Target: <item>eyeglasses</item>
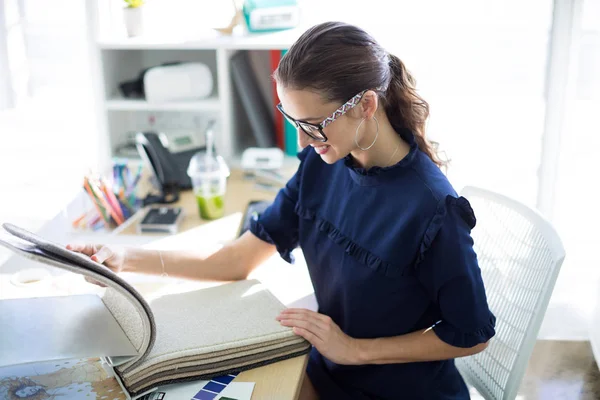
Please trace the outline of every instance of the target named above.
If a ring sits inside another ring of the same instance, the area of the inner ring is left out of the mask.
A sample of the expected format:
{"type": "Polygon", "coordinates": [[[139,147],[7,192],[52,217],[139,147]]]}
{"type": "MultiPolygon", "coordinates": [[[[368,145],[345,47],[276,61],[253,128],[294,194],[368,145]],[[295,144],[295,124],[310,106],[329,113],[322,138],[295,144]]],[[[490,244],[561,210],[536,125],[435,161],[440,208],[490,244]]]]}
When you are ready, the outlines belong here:
{"type": "Polygon", "coordinates": [[[297,120],[288,115],[283,109],[281,103],[277,104],[277,109],[281,112],[288,121],[298,128],[298,127],[311,138],[318,141],[325,142],[329,139],[322,130],[337,119],[345,114],[357,105],[360,101],[362,97],[367,90],[364,90],[350,99],[336,110],[328,117],[319,124],[316,124],[300,120],[297,120]]]}

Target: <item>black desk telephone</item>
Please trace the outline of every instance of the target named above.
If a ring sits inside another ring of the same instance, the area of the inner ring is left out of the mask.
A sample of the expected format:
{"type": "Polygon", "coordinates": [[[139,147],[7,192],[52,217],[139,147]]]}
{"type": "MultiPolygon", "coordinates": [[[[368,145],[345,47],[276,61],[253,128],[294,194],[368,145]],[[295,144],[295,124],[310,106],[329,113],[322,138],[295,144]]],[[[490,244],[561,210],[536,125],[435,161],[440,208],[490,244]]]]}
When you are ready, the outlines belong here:
{"type": "Polygon", "coordinates": [[[154,132],[142,132],[135,134],[136,146],[141,157],[148,165],[153,173],[155,178],[158,182],[161,193],[158,195],[151,195],[144,199],[144,205],[155,203],[171,203],[176,202],[179,198],[179,193],[180,189],[192,189],[191,181],[187,173],[187,169],[190,159],[197,151],[204,150],[204,148],[199,148],[190,150],[175,154],[171,153],[163,144],[160,139],[158,134],[154,132]]]}

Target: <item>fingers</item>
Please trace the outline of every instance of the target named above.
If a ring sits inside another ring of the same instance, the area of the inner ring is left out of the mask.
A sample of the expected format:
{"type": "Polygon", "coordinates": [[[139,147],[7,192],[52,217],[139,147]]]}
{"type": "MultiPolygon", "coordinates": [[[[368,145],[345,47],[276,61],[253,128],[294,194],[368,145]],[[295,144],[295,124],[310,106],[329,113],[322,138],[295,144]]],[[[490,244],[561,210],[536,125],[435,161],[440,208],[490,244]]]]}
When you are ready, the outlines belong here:
{"type": "Polygon", "coordinates": [[[331,318],[328,316],[306,309],[295,309],[294,308],[285,310],[276,318],[279,320],[284,319],[295,318],[313,320],[318,323],[322,328],[331,323],[331,318]]]}
{"type": "Polygon", "coordinates": [[[114,254],[112,250],[106,246],[102,246],[89,244],[81,245],[83,244],[67,244],[66,249],[70,250],[84,254],[90,257],[92,260],[102,264],[107,260],[114,256],[114,254]]]}
{"type": "Polygon", "coordinates": [[[331,318],[325,315],[306,309],[285,309],[276,319],[280,321],[282,325],[292,327],[294,328],[294,332],[305,338],[315,345],[318,343],[324,343],[326,337],[331,330],[331,318]],[[309,340],[307,336],[312,337],[309,340]]]}
{"type": "Polygon", "coordinates": [[[300,308],[288,308],[281,312],[282,316],[284,314],[298,314],[311,315],[323,320],[327,320],[329,317],[325,315],[311,310],[300,308]]]}
{"type": "Polygon", "coordinates": [[[69,250],[77,252],[82,253],[90,257],[96,253],[97,251],[97,247],[99,246],[88,244],[67,244],[66,247],[69,250]]]}
{"type": "Polygon", "coordinates": [[[295,319],[291,318],[289,319],[285,319],[281,320],[281,325],[296,328],[300,328],[307,332],[311,333],[314,337],[324,342],[324,330],[312,321],[310,321],[299,319],[295,319]]]}
{"type": "Polygon", "coordinates": [[[103,246],[100,250],[91,256],[92,260],[102,264],[103,263],[107,260],[111,258],[114,254],[110,248],[103,246]]]}
{"type": "Polygon", "coordinates": [[[322,340],[315,335],[309,331],[303,328],[298,327],[294,327],[293,330],[294,333],[304,338],[318,349],[323,342],[322,340]]]}
{"type": "Polygon", "coordinates": [[[300,326],[308,328],[304,323],[308,323],[311,327],[310,330],[315,333],[320,332],[324,332],[328,331],[327,324],[318,319],[314,318],[306,317],[298,315],[287,315],[278,319],[282,324],[289,326],[300,326]],[[284,324],[284,320],[286,323],[284,324]]]}

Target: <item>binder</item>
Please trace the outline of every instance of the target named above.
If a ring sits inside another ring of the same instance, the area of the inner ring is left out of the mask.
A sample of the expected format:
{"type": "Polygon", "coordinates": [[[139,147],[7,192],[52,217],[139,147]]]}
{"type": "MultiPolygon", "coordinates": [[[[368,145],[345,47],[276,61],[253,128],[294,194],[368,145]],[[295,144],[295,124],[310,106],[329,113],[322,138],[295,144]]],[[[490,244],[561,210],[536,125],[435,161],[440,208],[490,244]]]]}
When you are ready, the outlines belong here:
{"type": "Polygon", "coordinates": [[[266,100],[262,96],[258,82],[252,68],[247,51],[240,51],[231,58],[232,81],[240,97],[241,102],[250,124],[249,129],[254,136],[258,147],[276,147],[275,134],[275,125],[270,112],[269,112],[266,100]]]}
{"type": "MultiPolygon", "coordinates": [[[[296,156],[299,150],[297,135],[297,128],[291,123],[286,119],[284,119],[284,151],[286,155],[292,156],[296,156]]],[[[283,57],[288,50],[281,50],[281,56],[283,57]]]]}

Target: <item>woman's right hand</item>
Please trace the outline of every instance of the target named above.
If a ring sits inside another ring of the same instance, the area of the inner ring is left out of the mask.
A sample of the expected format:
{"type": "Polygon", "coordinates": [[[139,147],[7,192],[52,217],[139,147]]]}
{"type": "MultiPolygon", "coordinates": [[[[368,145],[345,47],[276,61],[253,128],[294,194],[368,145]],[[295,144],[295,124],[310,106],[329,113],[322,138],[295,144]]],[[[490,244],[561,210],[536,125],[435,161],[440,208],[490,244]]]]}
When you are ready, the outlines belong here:
{"type": "Polygon", "coordinates": [[[65,247],[69,250],[81,253],[86,255],[96,262],[103,264],[115,273],[123,272],[125,268],[125,255],[126,249],[123,247],[100,245],[83,244],[69,244],[65,247]]]}

